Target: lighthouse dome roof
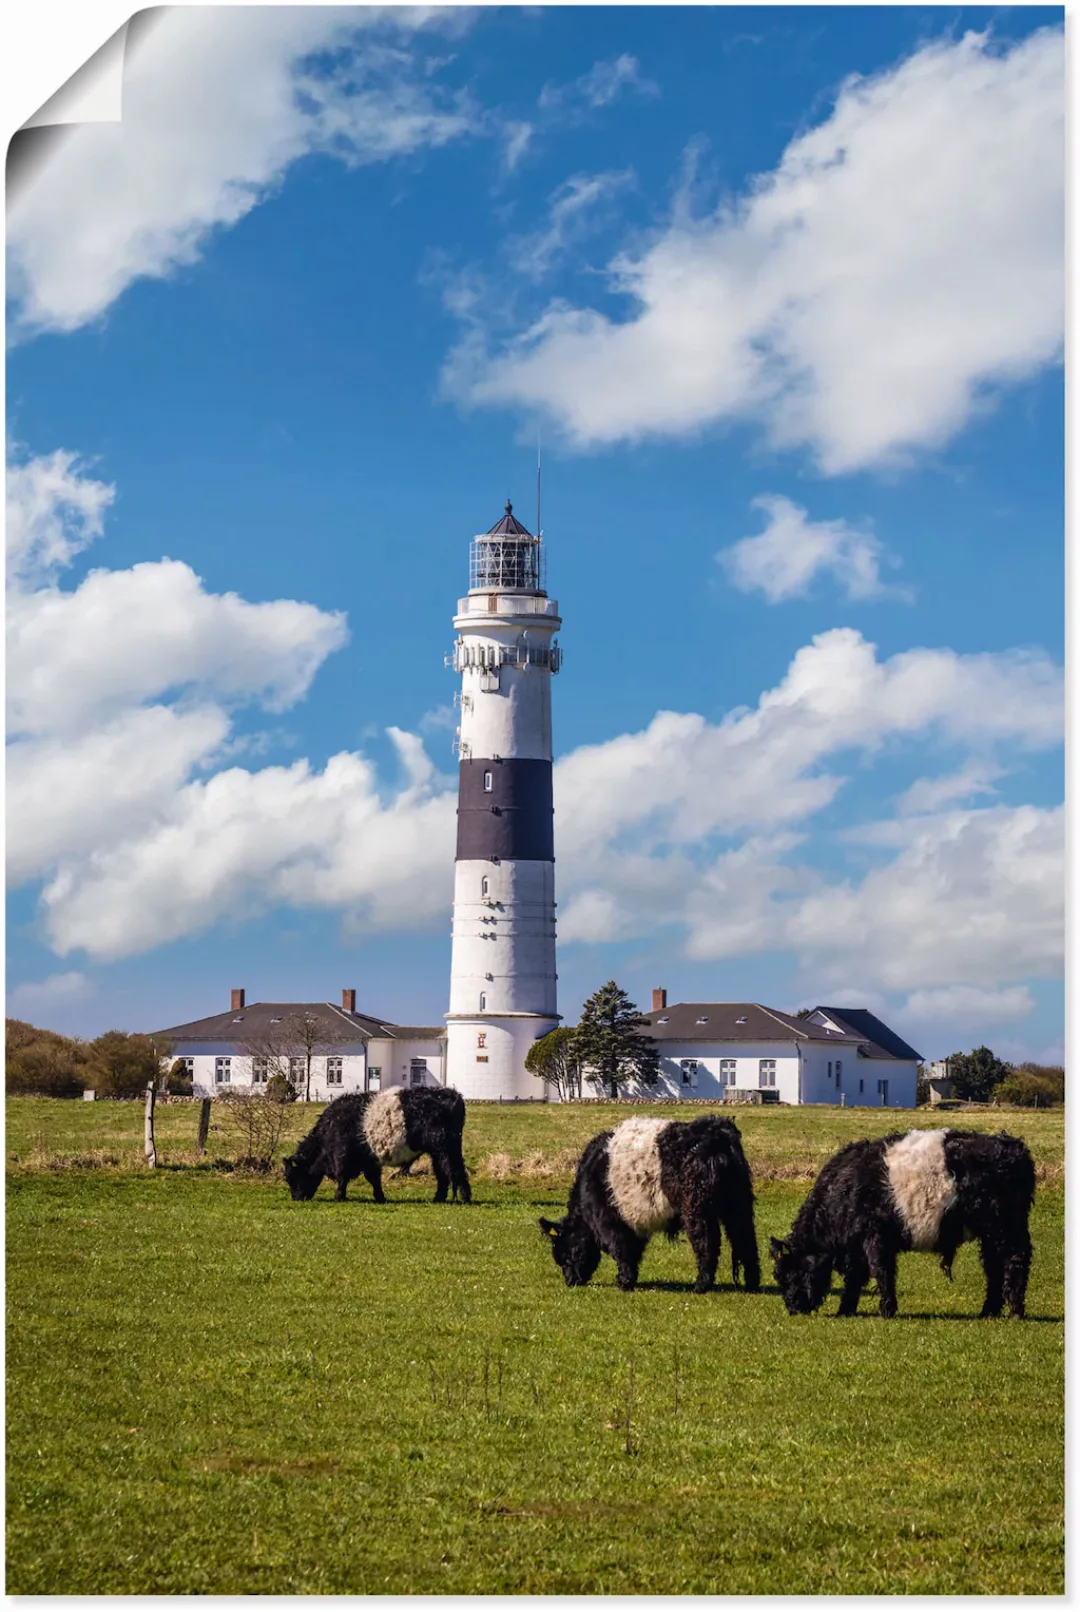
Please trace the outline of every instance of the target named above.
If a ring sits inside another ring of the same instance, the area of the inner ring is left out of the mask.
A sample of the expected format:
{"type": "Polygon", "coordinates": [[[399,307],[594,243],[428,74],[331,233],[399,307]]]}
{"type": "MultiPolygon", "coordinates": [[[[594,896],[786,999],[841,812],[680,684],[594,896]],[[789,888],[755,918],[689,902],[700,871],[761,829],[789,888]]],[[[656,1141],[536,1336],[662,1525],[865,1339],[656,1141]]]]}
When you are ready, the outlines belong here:
{"type": "Polygon", "coordinates": [[[500,519],[487,533],[487,537],[520,537],[531,538],[533,534],[513,515],[511,501],[507,500],[504,514],[500,519]]]}

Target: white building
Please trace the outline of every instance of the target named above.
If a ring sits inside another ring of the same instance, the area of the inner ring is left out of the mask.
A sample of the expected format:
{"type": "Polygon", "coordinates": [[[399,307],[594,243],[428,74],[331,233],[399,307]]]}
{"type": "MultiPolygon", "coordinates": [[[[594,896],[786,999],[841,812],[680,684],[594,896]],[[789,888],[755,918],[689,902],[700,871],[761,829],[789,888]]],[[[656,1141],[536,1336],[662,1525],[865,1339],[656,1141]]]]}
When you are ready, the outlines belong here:
{"type": "Polygon", "coordinates": [[[842,1104],[846,1106],[915,1107],[919,1054],[868,1010],[818,1007],[804,1019],[753,1003],[680,1003],[668,1006],[666,990],[657,989],[642,1029],[660,1046],[661,1084],[648,1092],[658,1097],[737,1099],[739,1094],[757,1092],[786,1104],[842,1104]]]}
{"type": "Polygon", "coordinates": [[[545,591],[541,540],[515,519],[508,501],[503,519],[471,543],[469,593],[458,602],[453,667],[460,675],[458,748],[460,761],[450,998],[447,1020],[447,1083],[468,1098],[537,1099],[538,1083],[523,1067],[530,1044],[557,1025],[552,777],[551,678],[561,663],[555,635],[561,625],[557,604],[545,591]]]}
{"type": "Polygon", "coordinates": [[[246,1004],[245,990],[233,989],[230,1011],[156,1032],[157,1039],[167,1041],[192,1076],[194,1096],[212,1097],[236,1088],[260,1089],[275,1072],[283,1072],[303,1096],[309,1053],[311,1061],[310,1100],[324,1102],[345,1093],[373,1091],[390,1086],[442,1085],[445,1071],[445,1031],[440,1027],[399,1026],[356,1010],[356,990],[343,990],[341,1007],[330,1002],[246,1004]]]}

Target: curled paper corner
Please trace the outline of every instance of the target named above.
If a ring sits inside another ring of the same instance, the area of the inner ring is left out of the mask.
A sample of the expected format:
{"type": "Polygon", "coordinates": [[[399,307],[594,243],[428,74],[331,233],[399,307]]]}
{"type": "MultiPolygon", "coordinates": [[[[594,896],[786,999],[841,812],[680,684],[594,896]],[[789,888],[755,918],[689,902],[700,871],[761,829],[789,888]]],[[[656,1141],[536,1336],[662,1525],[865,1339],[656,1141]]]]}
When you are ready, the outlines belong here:
{"type": "Polygon", "coordinates": [[[135,52],[169,7],[156,5],[134,13],[15,133],[8,145],[6,172],[7,201],[10,205],[36,177],[73,128],[84,123],[121,122],[124,68],[131,52],[135,52]]]}

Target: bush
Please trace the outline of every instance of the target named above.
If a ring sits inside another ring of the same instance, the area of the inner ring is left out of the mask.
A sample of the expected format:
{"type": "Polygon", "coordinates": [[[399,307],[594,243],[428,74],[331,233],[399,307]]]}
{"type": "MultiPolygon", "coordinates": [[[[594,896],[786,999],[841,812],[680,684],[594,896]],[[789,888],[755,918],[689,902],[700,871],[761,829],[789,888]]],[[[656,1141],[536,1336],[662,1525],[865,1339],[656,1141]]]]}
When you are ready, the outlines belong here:
{"type": "Polygon", "coordinates": [[[101,1097],[130,1098],[140,1096],[148,1085],[156,1084],[160,1077],[163,1048],[144,1035],[111,1030],[98,1037],[89,1047],[92,1066],[92,1077],[89,1082],[101,1097]]]}
{"type": "Polygon", "coordinates": [[[91,1083],[88,1050],[83,1043],[55,1032],[39,1029],[23,1021],[8,1019],[6,1025],[6,1092],[15,1096],[36,1095],[63,1098],[78,1098],[91,1083]]]}
{"type": "Polygon", "coordinates": [[[192,1076],[188,1073],[184,1060],[176,1059],[169,1070],[166,1082],[166,1090],[169,1095],[176,1096],[191,1096],[193,1092],[193,1083],[192,1076]]]}
{"type": "Polygon", "coordinates": [[[282,1104],[292,1103],[297,1100],[298,1094],[295,1088],[282,1073],[274,1073],[267,1082],[265,1095],[269,1100],[282,1104]]]}
{"type": "Polygon", "coordinates": [[[221,1114],[239,1140],[242,1151],[238,1163],[248,1168],[267,1172],[272,1166],[281,1140],[286,1130],[290,1116],[288,1102],[264,1092],[236,1089],[221,1096],[218,1100],[221,1114]]]}
{"type": "Polygon", "coordinates": [[[1043,1066],[1028,1062],[1014,1069],[994,1088],[993,1096],[996,1101],[1021,1106],[1042,1107],[1061,1106],[1065,1099],[1065,1068],[1058,1066],[1043,1066]]]}

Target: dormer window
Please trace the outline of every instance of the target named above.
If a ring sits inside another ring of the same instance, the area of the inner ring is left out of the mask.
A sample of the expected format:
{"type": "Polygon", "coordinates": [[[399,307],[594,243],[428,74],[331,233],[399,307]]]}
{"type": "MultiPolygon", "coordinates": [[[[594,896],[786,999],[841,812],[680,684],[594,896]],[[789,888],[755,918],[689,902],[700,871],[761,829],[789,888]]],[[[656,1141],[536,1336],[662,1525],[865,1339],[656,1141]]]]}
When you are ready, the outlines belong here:
{"type": "Polygon", "coordinates": [[[240,1015],[233,1018],[232,1023],[238,1023],[243,1022],[244,1015],[240,1015]]]}
{"type": "Polygon", "coordinates": [[[735,1021],[736,1024],[747,1024],[747,1016],[738,1016],[735,1021]]]}
{"type": "Polygon", "coordinates": [[[696,1023],[700,1024],[704,1024],[708,1022],[708,1016],[707,1015],[703,1016],[699,1016],[696,1020],[696,1023]]]}
{"type": "Polygon", "coordinates": [[[669,1022],[669,1015],[662,1015],[656,1022],[659,1024],[665,1024],[669,1022]]]}

